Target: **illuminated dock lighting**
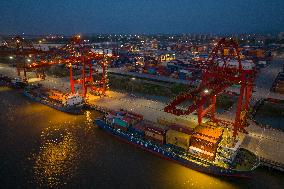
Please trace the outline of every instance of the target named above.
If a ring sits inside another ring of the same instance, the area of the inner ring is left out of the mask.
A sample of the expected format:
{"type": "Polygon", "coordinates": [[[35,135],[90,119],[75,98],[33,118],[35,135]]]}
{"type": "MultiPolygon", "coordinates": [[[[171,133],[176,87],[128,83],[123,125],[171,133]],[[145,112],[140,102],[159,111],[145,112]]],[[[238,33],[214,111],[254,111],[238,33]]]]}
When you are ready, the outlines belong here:
{"type": "Polygon", "coordinates": [[[207,90],[206,88],[204,91],[205,94],[208,94],[209,92],[208,88],[207,90]]]}
{"type": "Polygon", "coordinates": [[[12,60],[13,58],[13,56],[10,56],[9,59],[12,60]]]}

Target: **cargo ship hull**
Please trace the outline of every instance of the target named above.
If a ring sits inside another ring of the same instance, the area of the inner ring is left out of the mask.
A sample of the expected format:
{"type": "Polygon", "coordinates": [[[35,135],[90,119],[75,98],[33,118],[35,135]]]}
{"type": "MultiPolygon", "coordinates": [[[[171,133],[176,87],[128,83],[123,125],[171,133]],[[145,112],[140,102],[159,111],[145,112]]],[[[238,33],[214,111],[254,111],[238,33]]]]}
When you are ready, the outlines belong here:
{"type": "Polygon", "coordinates": [[[83,114],[83,110],[82,107],[84,106],[66,106],[56,103],[51,102],[50,100],[39,97],[34,96],[27,91],[25,90],[23,94],[30,99],[36,102],[38,102],[45,105],[60,111],[71,114],[79,115],[83,114]]]}
{"type": "Polygon", "coordinates": [[[249,178],[252,170],[246,171],[237,170],[228,168],[228,169],[216,166],[207,162],[205,164],[199,163],[203,161],[199,159],[195,159],[195,162],[182,157],[174,151],[170,150],[168,146],[156,143],[148,140],[141,137],[137,137],[130,132],[117,129],[109,125],[102,119],[96,119],[94,123],[101,129],[114,136],[124,141],[142,149],[148,151],[165,159],[170,160],[189,168],[197,171],[209,174],[217,175],[221,176],[225,176],[242,177],[249,178]]]}

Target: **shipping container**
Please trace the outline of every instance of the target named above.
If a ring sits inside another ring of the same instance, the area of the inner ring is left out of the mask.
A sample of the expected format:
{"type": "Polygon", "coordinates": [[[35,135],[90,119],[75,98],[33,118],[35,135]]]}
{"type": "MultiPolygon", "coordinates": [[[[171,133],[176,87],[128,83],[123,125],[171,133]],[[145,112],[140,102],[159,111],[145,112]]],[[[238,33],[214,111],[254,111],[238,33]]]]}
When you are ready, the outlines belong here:
{"type": "Polygon", "coordinates": [[[113,124],[123,127],[126,127],[126,129],[129,125],[128,121],[120,119],[121,118],[114,118],[113,120],[113,124]]]}
{"type": "Polygon", "coordinates": [[[182,118],[169,118],[163,117],[159,117],[158,116],[157,121],[159,124],[168,126],[175,125],[179,125],[183,126],[187,128],[195,128],[197,125],[192,121],[182,118]]]}
{"type": "Polygon", "coordinates": [[[229,49],[225,48],[224,50],[224,54],[226,57],[229,53],[229,49]]]}
{"type": "Polygon", "coordinates": [[[153,126],[145,125],[145,131],[151,132],[162,136],[165,136],[166,130],[164,129],[153,126]]]}
{"type": "Polygon", "coordinates": [[[152,140],[161,144],[165,144],[164,143],[165,138],[164,135],[162,135],[146,130],[145,133],[145,138],[149,140],[152,140]]]}
{"type": "Polygon", "coordinates": [[[216,123],[209,121],[201,125],[199,125],[194,129],[194,133],[201,136],[206,136],[210,138],[214,139],[218,141],[220,141],[222,137],[223,133],[223,128],[219,127],[216,123]]]}
{"type": "Polygon", "coordinates": [[[162,127],[162,126],[149,121],[148,122],[144,122],[145,126],[145,138],[153,140],[158,142],[162,144],[164,143],[165,139],[165,137],[167,129],[166,127],[162,127]]]}
{"type": "Polygon", "coordinates": [[[135,119],[139,119],[137,120],[141,121],[143,120],[143,115],[128,111],[125,112],[127,112],[127,116],[131,117],[135,119]]]}
{"type": "Polygon", "coordinates": [[[205,151],[202,150],[198,148],[196,148],[192,146],[190,146],[189,149],[190,153],[194,154],[194,155],[199,157],[203,159],[208,159],[206,160],[214,161],[216,156],[216,153],[212,153],[205,151]]]}
{"type": "Polygon", "coordinates": [[[219,141],[205,136],[201,136],[197,134],[193,134],[191,137],[190,144],[190,146],[195,147],[195,148],[215,154],[219,143],[219,141]]]}
{"type": "Polygon", "coordinates": [[[125,131],[129,130],[128,129],[127,127],[124,127],[120,125],[114,124],[113,123],[113,128],[119,129],[125,131]]]}
{"type": "Polygon", "coordinates": [[[193,134],[193,130],[194,131],[191,127],[189,127],[182,125],[177,124],[173,124],[169,126],[170,128],[170,129],[184,133],[189,134],[189,135],[193,134]]]}
{"type": "Polygon", "coordinates": [[[144,124],[140,123],[138,123],[136,124],[131,127],[129,127],[129,129],[130,131],[139,135],[144,136],[145,134],[145,128],[144,124]]]}
{"type": "Polygon", "coordinates": [[[154,75],[156,74],[157,70],[156,68],[150,67],[152,68],[148,68],[148,73],[154,75]]]}
{"type": "Polygon", "coordinates": [[[167,144],[171,144],[184,149],[187,150],[188,150],[190,142],[190,135],[180,132],[173,130],[168,130],[166,134],[166,142],[167,144]]]}
{"type": "Polygon", "coordinates": [[[257,49],[256,52],[256,56],[259,58],[264,58],[265,56],[264,50],[262,49],[257,49]]]}

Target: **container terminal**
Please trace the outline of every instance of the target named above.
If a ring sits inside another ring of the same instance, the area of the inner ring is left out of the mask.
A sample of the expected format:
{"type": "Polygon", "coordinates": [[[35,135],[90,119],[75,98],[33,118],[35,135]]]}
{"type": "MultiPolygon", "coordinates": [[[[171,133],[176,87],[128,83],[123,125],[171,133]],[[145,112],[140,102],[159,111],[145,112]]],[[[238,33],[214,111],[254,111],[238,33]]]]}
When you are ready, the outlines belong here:
{"type": "MultiPolygon", "coordinates": [[[[272,58],[271,54],[260,49],[250,50],[244,47],[240,49],[236,40],[223,38],[215,41],[210,48],[197,48],[198,51],[211,50],[207,55],[195,53],[188,64],[176,58],[176,54],[158,54],[158,60],[152,59],[145,61],[144,58],[138,57],[133,65],[126,64],[123,69],[109,68],[121,57],[108,49],[104,50],[94,49],[86,40],[82,40],[80,35],[75,35],[68,44],[58,46],[49,49],[28,42],[19,36],[6,40],[1,47],[1,55],[9,58],[15,68],[4,66],[6,70],[15,70],[19,79],[8,78],[13,76],[10,72],[1,74],[1,84],[22,89],[24,95],[35,101],[68,113],[79,114],[83,111],[83,104],[87,107],[103,112],[105,117],[93,121],[102,129],[131,143],[142,144],[139,146],[155,153],[161,153],[168,158],[191,168],[208,173],[226,175],[242,175],[232,167],[240,165],[240,172],[254,170],[258,165],[259,161],[264,164],[283,171],[283,144],[281,140],[284,132],[259,127],[257,123],[251,119],[251,111],[250,106],[255,105],[258,101],[251,98],[268,98],[265,89],[257,89],[256,93],[252,93],[259,74],[259,67],[264,67],[272,58]],[[181,83],[189,83],[194,86],[191,90],[182,92],[167,104],[144,99],[130,95],[109,91],[108,78],[109,73],[117,74],[121,76],[130,75],[133,79],[141,77],[150,80],[162,80],[162,82],[181,83]],[[238,97],[231,112],[227,112],[220,117],[216,115],[216,98],[225,91],[233,93],[238,97]],[[69,80],[58,79],[57,86],[48,82],[48,78],[45,72],[45,68],[62,65],[69,71],[69,80]],[[38,82],[49,83],[50,88],[69,85],[69,93],[32,84],[28,76],[35,74],[38,82]],[[271,153],[268,146],[260,145],[261,142],[274,145],[281,150],[277,153],[271,153]],[[248,159],[243,159],[249,166],[244,168],[238,155],[243,153],[248,154],[248,159]],[[157,61],[167,66],[162,67],[154,66],[157,61]],[[204,169],[209,166],[214,168],[204,169]]],[[[279,73],[270,90],[274,100],[282,101],[281,84],[282,73],[279,73]]],[[[157,50],[157,40],[150,42],[151,46],[150,51],[157,50]]]]}

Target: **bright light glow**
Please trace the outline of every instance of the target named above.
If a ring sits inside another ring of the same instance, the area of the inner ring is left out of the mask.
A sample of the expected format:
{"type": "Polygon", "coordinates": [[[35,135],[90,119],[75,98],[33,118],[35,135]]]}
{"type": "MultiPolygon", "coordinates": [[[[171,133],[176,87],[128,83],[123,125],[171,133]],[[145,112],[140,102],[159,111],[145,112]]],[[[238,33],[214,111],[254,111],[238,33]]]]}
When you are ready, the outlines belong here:
{"type": "Polygon", "coordinates": [[[206,89],[204,91],[205,94],[209,93],[209,91],[210,90],[206,89]]]}
{"type": "Polygon", "coordinates": [[[28,62],[31,62],[31,59],[27,59],[28,62]]]}
{"type": "Polygon", "coordinates": [[[13,56],[11,56],[8,58],[12,60],[13,58],[13,56]]]}
{"type": "Polygon", "coordinates": [[[137,78],[133,77],[130,79],[134,80],[137,78]]]}

